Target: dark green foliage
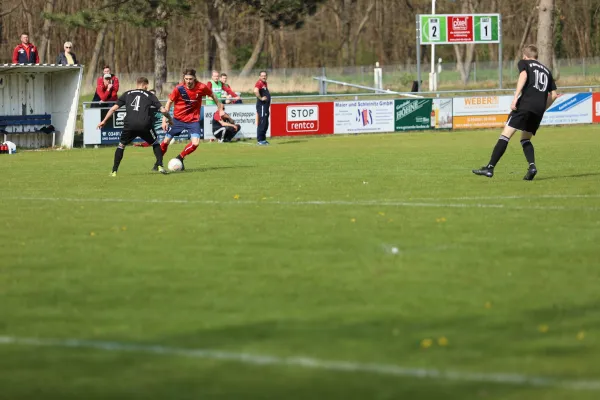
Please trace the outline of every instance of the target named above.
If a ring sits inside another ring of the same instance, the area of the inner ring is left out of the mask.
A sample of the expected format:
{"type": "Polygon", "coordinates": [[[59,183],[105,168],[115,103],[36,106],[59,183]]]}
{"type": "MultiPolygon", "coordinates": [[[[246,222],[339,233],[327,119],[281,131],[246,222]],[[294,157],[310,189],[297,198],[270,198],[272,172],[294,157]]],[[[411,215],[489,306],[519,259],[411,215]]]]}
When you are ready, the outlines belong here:
{"type": "Polygon", "coordinates": [[[121,1],[106,2],[96,8],[79,10],[79,12],[72,14],[58,13],[48,14],[44,14],[44,18],[48,18],[65,25],[75,27],[83,27],[91,29],[97,29],[107,23],[123,22],[142,27],[154,27],[166,24],[166,19],[162,19],[156,18],[156,9],[161,6],[170,14],[185,13],[191,9],[191,0],[123,0],[121,1]]]}
{"type": "Polygon", "coordinates": [[[238,3],[248,5],[256,9],[261,17],[268,23],[274,27],[292,26],[297,29],[301,28],[304,23],[304,17],[316,14],[318,5],[325,0],[232,0],[238,3]]]}

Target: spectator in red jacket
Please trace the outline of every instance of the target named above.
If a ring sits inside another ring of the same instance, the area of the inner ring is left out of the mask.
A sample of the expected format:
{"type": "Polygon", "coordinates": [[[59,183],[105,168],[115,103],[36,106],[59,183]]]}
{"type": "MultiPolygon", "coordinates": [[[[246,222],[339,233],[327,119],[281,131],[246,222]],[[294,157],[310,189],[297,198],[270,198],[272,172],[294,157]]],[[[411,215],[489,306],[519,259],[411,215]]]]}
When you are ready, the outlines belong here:
{"type": "Polygon", "coordinates": [[[101,76],[97,79],[97,82],[96,87],[97,87],[102,84],[103,84],[104,78],[107,74],[111,75],[111,82],[116,94],[119,90],[119,81],[117,77],[113,74],[112,74],[110,66],[106,65],[103,68],[103,72],[101,76]]]}
{"type": "Polygon", "coordinates": [[[39,64],[39,56],[37,48],[33,44],[29,42],[29,37],[28,33],[23,33],[20,38],[21,39],[21,43],[15,47],[13,54],[12,63],[17,64],[39,64]]]}
{"type": "Polygon", "coordinates": [[[104,74],[103,80],[101,84],[97,86],[96,94],[97,94],[101,102],[116,102],[118,99],[117,91],[114,86],[112,82],[112,78],[111,74],[104,74]]]}

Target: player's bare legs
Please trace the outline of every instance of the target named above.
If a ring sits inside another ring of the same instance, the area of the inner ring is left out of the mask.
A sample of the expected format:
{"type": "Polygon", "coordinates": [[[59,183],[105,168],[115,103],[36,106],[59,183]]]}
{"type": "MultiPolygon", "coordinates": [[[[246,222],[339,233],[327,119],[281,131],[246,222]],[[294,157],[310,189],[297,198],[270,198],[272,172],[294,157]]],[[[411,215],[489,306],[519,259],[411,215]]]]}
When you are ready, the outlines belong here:
{"type": "Polygon", "coordinates": [[[493,150],[489,163],[485,166],[480,169],[476,169],[472,171],[474,174],[479,175],[486,176],[490,178],[493,177],[493,172],[494,168],[501,158],[505,152],[507,148],[509,142],[511,138],[517,130],[511,127],[507,124],[504,128],[500,137],[493,150]]]}

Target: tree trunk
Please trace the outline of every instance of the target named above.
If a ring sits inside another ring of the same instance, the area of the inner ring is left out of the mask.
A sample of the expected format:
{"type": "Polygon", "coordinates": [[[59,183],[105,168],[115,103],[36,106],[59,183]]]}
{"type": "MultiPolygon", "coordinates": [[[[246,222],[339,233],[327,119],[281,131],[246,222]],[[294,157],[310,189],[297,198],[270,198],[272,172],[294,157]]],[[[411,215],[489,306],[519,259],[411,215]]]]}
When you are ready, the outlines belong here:
{"type": "Polygon", "coordinates": [[[377,0],[376,5],[375,32],[375,45],[377,52],[377,57],[380,63],[385,64],[387,61],[386,52],[384,48],[384,33],[385,29],[384,20],[384,7],[381,0],[377,0]]]}
{"type": "Polygon", "coordinates": [[[539,0],[536,2],[529,15],[519,44],[515,58],[515,64],[521,59],[522,55],[522,50],[526,44],[526,42],[529,36],[532,24],[536,14],[535,11],[538,7],[539,3],[539,0]]]}
{"type": "Polygon", "coordinates": [[[29,35],[30,42],[34,42],[36,38],[35,37],[33,18],[32,13],[28,6],[28,4],[24,1],[26,0],[21,0],[22,7],[25,17],[27,24],[27,28],[29,35]]]}
{"type": "MultiPolygon", "coordinates": [[[[203,67],[204,71],[210,71],[212,66],[211,57],[210,51],[212,46],[211,45],[212,37],[210,33],[209,29],[203,28],[203,67]]],[[[207,2],[203,4],[206,18],[208,18],[208,8],[209,6],[207,2]]]]}
{"type": "Polygon", "coordinates": [[[551,70],[553,69],[552,59],[553,51],[554,25],[554,12],[555,0],[540,0],[538,19],[538,33],[537,37],[538,59],[541,63],[545,65],[551,70]]]}
{"type": "Polygon", "coordinates": [[[116,27],[112,25],[109,29],[108,34],[108,42],[106,54],[107,54],[105,59],[107,64],[114,67],[115,63],[115,43],[116,27]]]}
{"type": "Polygon", "coordinates": [[[261,52],[264,46],[265,40],[265,21],[261,18],[259,21],[259,32],[257,40],[250,58],[248,60],[242,70],[240,74],[241,77],[247,77],[256,64],[259,58],[261,52]]]}
{"type": "Polygon", "coordinates": [[[107,29],[106,24],[97,32],[96,40],[91,59],[89,63],[86,68],[87,70],[85,80],[86,85],[92,85],[95,89],[95,80],[94,80],[97,68],[99,57],[102,50],[103,44],[107,29]]]}
{"type": "MultiPolygon", "coordinates": [[[[457,69],[461,75],[461,79],[464,85],[467,85],[470,79],[470,74],[474,55],[475,45],[473,44],[467,44],[463,45],[455,44],[454,47],[457,63],[457,69]]],[[[463,14],[474,13],[480,1],[474,4],[472,0],[463,0],[462,7],[461,9],[463,14]]]]}
{"type": "Polygon", "coordinates": [[[375,2],[371,2],[360,23],[353,35],[351,51],[350,58],[351,65],[356,65],[356,61],[357,51],[358,42],[361,36],[361,34],[365,27],[367,22],[370,20],[370,17],[375,7],[375,2]]]}
{"type": "Polygon", "coordinates": [[[470,74],[474,55],[475,45],[471,44],[461,45],[455,44],[454,47],[457,63],[457,69],[461,75],[461,79],[464,85],[467,85],[470,79],[470,74]]]}
{"type": "Polygon", "coordinates": [[[221,1],[217,1],[212,5],[208,4],[208,11],[206,20],[216,43],[219,52],[220,70],[230,72],[230,66],[228,44],[228,22],[227,18],[229,17],[226,12],[226,5],[221,1]]]}
{"type": "MultiPolygon", "coordinates": [[[[166,25],[162,24],[154,28],[154,75],[154,88],[158,97],[162,96],[163,92],[163,86],[166,82],[167,76],[167,38],[168,34],[166,25]]],[[[168,15],[161,5],[157,9],[157,17],[158,21],[166,22],[168,15]]]]}
{"type": "Polygon", "coordinates": [[[278,39],[279,45],[279,50],[278,55],[280,60],[280,64],[279,66],[281,69],[281,67],[285,68],[289,67],[289,58],[286,44],[285,42],[284,29],[283,27],[279,27],[278,31],[279,41],[278,39]]]}
{"type": "Polygon", "coordinates": [[[341,7],[339,15],[340,15],[341,39],[341,52],[342,62],[344,66],[349,65],[350,61],[350,46],[351,24],[350,10],[352,6],[352,0],[342,0],[340,5],[341,7]]]}
{"type": "MultiPolygon", "coordinates": [[[[44,19],[42,27],[42,35],[39,48],[40,62],[43,63],[49,63],[53,62],[52,57],[49,52],[49,41],[50,29],[53,22],[49,19],[44,19]]],[[[44,13],[49,14],[53,13],[56,0],[46,0],[44,8],[44,13]]],[[[77,61],[81,63],[81,59],[77,61]]]]}

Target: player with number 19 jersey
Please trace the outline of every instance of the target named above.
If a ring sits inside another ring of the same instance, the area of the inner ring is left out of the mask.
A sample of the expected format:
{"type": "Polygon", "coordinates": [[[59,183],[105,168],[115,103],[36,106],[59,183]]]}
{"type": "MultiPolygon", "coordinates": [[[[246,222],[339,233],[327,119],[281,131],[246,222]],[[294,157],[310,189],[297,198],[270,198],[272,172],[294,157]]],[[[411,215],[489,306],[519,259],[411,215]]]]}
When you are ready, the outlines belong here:
{"type": "Polygon", "coordinates": [[[535,162],[535,151],[531,140],[536,133],[542,121],[545,112],[557,98],[556,87],[551,71],[547,67],[537,60],[539,50],[533,44],[523,47],[523,59],[518,62],[519,76],[514,96],[511,105],[511,112],[504,128],[493,150],[488,164],[472,171],[475,175],[493,178],[495,167],[502,157],[508,146],[509,141],[516,131],[521,131],[521,143],[525,157],[528,163],[528,169],[523,179],[529,181],[533,180],[538,172],[535,162]]]}
{"type": "Polygon", "coordinates": [[[520,73],[524,71],[527,73],[527,80],[517,103],[517,110],[512,113],[513,117],[522,119],[528,116],[521,116],[522,112],[533,113],[528,119],[532,120],[525,126],[516,126],[516,121],[511,120],[514,124],[508,124],[514,128],[535,134],[545,112],[547,104],[548,94],[557,89],[555,82],[551,73],[548,68],[538,61],[529,59],[527,60],[523,59],[518,62],[518,68],[520,73]]]}

